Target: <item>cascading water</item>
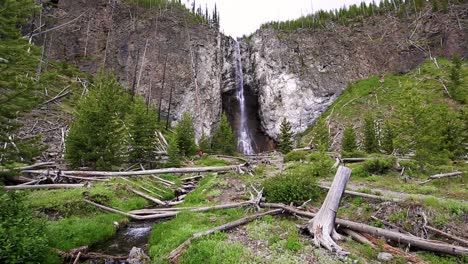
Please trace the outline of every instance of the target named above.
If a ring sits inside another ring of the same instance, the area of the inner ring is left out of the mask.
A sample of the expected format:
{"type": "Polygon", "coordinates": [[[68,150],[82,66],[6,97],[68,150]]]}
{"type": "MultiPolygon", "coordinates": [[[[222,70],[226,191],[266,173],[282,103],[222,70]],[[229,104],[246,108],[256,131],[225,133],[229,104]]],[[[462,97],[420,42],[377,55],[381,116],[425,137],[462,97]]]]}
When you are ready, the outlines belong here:
{"type": "Polygon", "coordinates": [[[252,137],[248,125],[248,115],[246,109],[246,104],[244,94],[244,79],[242,65],[242,61],[240,49],[240,46],[237,40],[235,40],[234,45],[236,65],[236,82],[237,88],[236,93],[236,97],[239,103],[240,111],[240,123],[238,129],[238,150],[244,154],[250,155],[255,153],[252,146],[252,137]]]}

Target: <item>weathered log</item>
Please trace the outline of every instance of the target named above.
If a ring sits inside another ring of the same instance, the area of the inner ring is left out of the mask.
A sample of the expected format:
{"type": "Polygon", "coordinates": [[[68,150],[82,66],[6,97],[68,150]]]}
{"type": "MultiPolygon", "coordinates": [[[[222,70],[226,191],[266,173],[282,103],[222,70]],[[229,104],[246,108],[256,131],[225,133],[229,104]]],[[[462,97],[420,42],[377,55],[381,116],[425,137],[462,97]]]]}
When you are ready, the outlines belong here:
{"type": "Polygon", "coordinates": [[[334,180],[326,197],[319,211],[314,219],[310,220],[308,226],[310,233],[314,235],[314,242],[317,247],[321,245],[332,252],[336,252],[342,255],[350,254],[337,244],[334,240],[340,240],[344,238],[335,231],[335,220],[341,198],[351,174],[351,169],[340,165],[334,179],[334,180]]]}
{"type": "Polygon", "coordinates": [[[356,162],[361,162],[373,159],[371,158],[342,158],[342,162],[349,162],[347,163],[356,162]]]}
{"type": "Polygon", "coordinates": [[[440,174],[436,174],[431,176],[426,180],[422,182],[420,182],[420,184],[424,184],[429,182],[433,180],[442,178],[458,176],[463,174],[463,172],[459,171],[455,171],[457,172],[446,173],[440,174]]]}
{"type": "Polygon", "coordinates": [[[177,259],[181,256],[185,249],[190,245],[192,241],[200,238],[206,236],[210,235],[216,232],[226,231],[234,228],[248,223],[257,219],[259,219],[267,215],[273,215],[281,213],[282,209],[271,210],[263,213],[260,213],[243,218],[229,223],[224,224],[215,228],[200,232],[194,234],[170,253],[167,259],[172,263],[177,263],[177,259]]]}
{"type": "Polygon", "coordinates": [[[121,260],[125,260],[129,257],[127,256],[115,256],[104,254],[93,252],[88,252],[87,246],[82,248],[86,248],[86,251],[80,251],[72,252],[74,251],[68,253],[57,249],[55,251],[59,256],[67,260],[79,260],[102,259],[121,260]]]}
{"type": "Polygon", "coordinates": [[[339,229],[342,231],[358,242],[359,242],[363,244],[369,245],[371,247],[375,249],[377,248],[374,244],[365,237],[362,235],[352,230],[344,228],[341,228],[343,229],[339,229]]]}
{"type": "MultiPolygon", "coordinates": [[[[372,199],[387,201],[401,202],[402,200],[403,199],[389,197],[383,196],[374,195],[365,193],[358,192],[345,190],[344,193],[347,194],[360,197],[372,199]]],[[[329,186],[321,185],[320,184],[320,188],[329,190],[330,188],[329,186]]]]}
{"type": "Polygon", "coordinates": [[[136,215],[158,214],[159,213],[178,212],[182,211],[201,212],[205,212],[213,210],[218,210],[236,208],[251,205],[254,203],[250,201],[246,201],[246,202],[235,203],[219,205],[214,206],[202,207],[191,207],[169,208],[147,209],[136,210],[128,212],[128,213],[136,215]]]}
{"type": "Polygon", "coordinates": [[[378,221],[382,222],[383,224],[396,230],[401,233],[411,236],[415,236],[414,235],[400,227],[393,224],[383,219],[378,218],[374,216],[371,216],[372,219],[378,221]]]}
{"type": "Polygon", "coordinates": [[[119,214],[126,216],[135,220],[148,220],[161,219],[173,217],[177,215],[177,212],[164,213],[160,214],[153,215],[141,216],[130,214],[116,209],[99,204],[93,202],[86,199],[84,199],[84,201],[101,209],[105,211],[106,211],[119,214]]]}
{"type": "Polygon", "coordinates": [[[425,228],[440,236],[445,237],[458,242],[459,244],[464,246],[468,246],[468,241],[459,237],[452,235],[440,230],[435,228],[428,225],[426,225],[425,228]]]}
{"type": "MultiPolygon", "coordinates": [[[[136,176],[157,174],[161,174],[176,173],[181,174],[188,173],[209,172],[213,172],[232,171],[244,166],[245,165],[229,165],[231,166],[208,167],[199,167],[177,168],[171,168],[150,170],[130,171],[115,172],[103,171],[62,171],[62,173],[67,175],[90,176],[90,177],[97,176],[107,177],[126,176],[136,176]]],[[[22,170],[27,173],[38,174],[42,174],[46,172],[45,170],[22,170]]]]}
{"type": "Polygon", "coordinates": [[[59,176],[62,177],[70,179],[77,180],[91,181],[106,182],[110,180],[108,179],[103,179],[95,178],[85,177],[73,176],[62,174],[59,176]]]}
{"type": "Polygon", "coordinates": [[[9,186],[5,186],[6,191],[7,190],[24,190],[43,189],[65,189],[82,188],[86,185],[82,184],[44,184],[42,185],[23,185],[9,186]]]}
{"type": "Polygon", "coordinates": [[[158,199],[141,192],[138,191],[131,188],[129,188],[129,190],[138,195],[146,199],[159,205],[163,205],[163,206],[167,205],[167,203],[158,199]]]}
{"type": "Polygon", "coordinates": [[[0,170],[0,173],[6,173],[14,171],[19,171],[32,169],[46,166],[50,166],[56,164],[53,162],[41,162],[43,163],[38,163],[26,166],[15,168],[8,169],[4,169],[0,170]]]}
{"type": "MultiPolygon", "coordinates": [[[[364,224],[338,218],[335,219],[335,224],[340,226],[340,228],[346,228],[357,232],[370,234],[374,236],[382,236],[390,240],[400,243],[408,244],[414,247],[434,252],[452,255],[468,255],[468,248],[464,247],[456,246],[440,242],[431,241],[417,237],[407,235],[400,233],[371,226],[364,224]]],[[[282,209],[291,213],[291,214],[309,218],[314,218],[317,214],[309,212],[306,212],[293,207],[280,204],[265,203],[261,203],[260,206],[266,208],[282,209]]]]}
{"type": "MultiPolygon", "coordinates": [[[[413,255],[398,248],[396,248],[384,242],[382,246],[385,251],[386,251],[395,255],[400,256],[404,258],[409,262],[407,263],[422,264],[426,264],[428,263],[414,255],[413,255]]],[[[372,242],[376,244],[380,242],[375,238],[369,235],[364,234],[365,238],[372,242]]]]}

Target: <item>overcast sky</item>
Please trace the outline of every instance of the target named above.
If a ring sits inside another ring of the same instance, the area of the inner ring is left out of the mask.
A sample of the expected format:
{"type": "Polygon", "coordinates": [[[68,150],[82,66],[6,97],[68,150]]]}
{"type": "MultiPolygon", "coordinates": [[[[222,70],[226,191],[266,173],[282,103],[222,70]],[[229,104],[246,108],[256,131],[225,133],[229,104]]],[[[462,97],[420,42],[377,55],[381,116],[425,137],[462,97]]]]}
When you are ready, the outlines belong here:
{"type": "MultiPolygon", "coordinates": [[[[309,14],[313,11],[315,12],[321,9],[326,10],[339,8],[343,6],[363,2],[362,0],[195,0],[197,7],[201,5],[204,11],[207,4],[210,11],[216,3],[218,9],[220,13],[221,23],[221,29],[226,34],[236,37],[240,37],[252,33],[258,29],[261,24],[272,21],[282,21],[301,17],[303,15],[309,14]]],[[[194,0],[181,0],[190,8],[194,0]]],[[[370,3],[373,0],[364,0],[364,2],[370,3]]],[[[379,3],[379,0],[374,1],[379,3]]]]}

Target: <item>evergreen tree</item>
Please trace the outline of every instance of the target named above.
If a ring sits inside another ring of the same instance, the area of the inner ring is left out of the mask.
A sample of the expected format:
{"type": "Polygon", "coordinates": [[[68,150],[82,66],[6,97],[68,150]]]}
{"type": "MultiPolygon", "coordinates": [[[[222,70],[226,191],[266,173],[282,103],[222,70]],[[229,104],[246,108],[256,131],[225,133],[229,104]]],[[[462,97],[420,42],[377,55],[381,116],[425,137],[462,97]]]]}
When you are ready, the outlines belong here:
{"type": "Polygon", "coordinates": [[[314,125],[313,134],[313,142],[318,150],[321,151],[326,151],[330,148],[331,142],[329,131],[327,126],[324,120],[322,119],[318,119],[314,125]]]}
{"type": "Polygon", "coordinates": [[[223,113],[219,126],[217,130],[213,136],[212,143],[212,149],[216,152],[222,154],[233,155],[236,150],[237,141],[234,133],[228,121],[227,117],[225,113],[223,113]]]}
{"type": "Polygon", "coordinates": [[[130,148],[129,159],[130,163],[148,163],[153,159],[153,155],[155,148],[154,144],[156,139],[157,119],[155,107],[147,107],[142,97],[136,97],[131,107],[130,112],[126,118],[128,127],[130,148]]]}
{"type": "Polygon", "coordinates": [[[357,149],[356,137],[355,132],[352,126],[353,125],[348,124],[345,128],[343,133],[342,146],[342,151],[344,152],[348,152],[350,153],[356,151],[357,149]]]}
{"type": "Polygon", "coordinates": [[[375,129],[374,119],[371,115],[367,115],[364,119],[363,130],[363,142],[364,148],[367,153],[377,153],[379,149],[378,142],[375,129]]]}
{"type": "Polygon", "coordinates": [[[166,164],[167,167],[179,167],[181,166],[180,153],[179,155],[180,152],[176,135],[173,135],[168,138],[168,146],[167,150],[168,160],[166,164]]]}
{"type": "Polygon", "coordinates": [[[27,112],[37,105],[39,96],[37,83],[32,76],[34,76],[39,62],[40,54],[39,50],[22,37],[21,31],[17,26],[26,24],[26,20],[36,9],[33,0],[6,0],[0,2],[0,115],[0,163],[5,164],[12,162],[28,160],[38,153],[36,149],[27,142],[14,137],[14,134],[21,125],[16,121],[18,117],[27,112]]]}
{"type": "Polygon", "coordinates": [[[190,113],[185,112],[177,124],[175,128],[175,134],[177,142],[179,147],[179,151],[180,155],[185,156],[195,155],[197,151],[197,147],[195,141],[195,132],[193,123],[193,119],[190,113]]]}
{"type": "Polygon", "coordinates": [[[211,139],[208,137],[203,133],[199,141],[199,149],[203,151],[205,153],[211,153],[212,151],[211,143],[211,139]]]}
{"type": "Polygon", "coordinates": [[[467,88],[462,85],[463,80],[461,76],[461,73],[462,61],[459,55],[455,54],[453,57],[452,61],[452,65],[450,71],[450,81],[449,90],[452,97],[454,99],[461,103],[466,103],[468,100],[468,95],[467,88]]]}
{"type": "Polygon", "coordinates": [[[280,126],[279,148],[279,149],[282,154],[286,154],[290,152],[293,148],[292,143],[293,145],[292,138],[293,134],[291,130],[292,128],[291,124],[286,119],[284,117],[280,126]]]}
{"type": "Polygon", "coordinates": [[[388,121],[385,121],[383,127],[382,135],[381,140],[381,148],[385,153],[390,154],[393,152],[394,148],[394,140],[395,136],[394,131],[392,124],[388,121]]]}
{"type": "Polygon", "coordinates": [[[90,90],[87,96],[81,99],[79,102],[74,115],[74,120],[71,126],[66,142],[65,157],[72,167],[85,166],[89,166],[99,169],[110,169],[114,165],[120,165],[125,144],[125,134],[122,120],[123,120],[129,104],[130,100],[129,96],[120,85],[114,75],[108,74],[102,72],[98,74],[95,83],[95,88],[90,90]]]}

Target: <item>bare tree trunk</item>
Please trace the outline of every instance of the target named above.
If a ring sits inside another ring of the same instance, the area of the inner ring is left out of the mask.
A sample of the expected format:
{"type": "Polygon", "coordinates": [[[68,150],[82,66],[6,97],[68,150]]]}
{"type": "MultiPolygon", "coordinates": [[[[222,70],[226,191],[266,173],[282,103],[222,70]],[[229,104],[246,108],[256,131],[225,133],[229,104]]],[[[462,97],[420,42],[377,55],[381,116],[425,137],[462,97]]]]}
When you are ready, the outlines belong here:
{"type": "Polygon", "coordinates": [[[42,185],[25,185],[7,186],[3,187],[7,190],[13,190],[40,189],[62,189],[79,188],[83,188],[84,186],[84,184],[46,184],[42,185]]]}
{"type": "Polygon", "coordinates": [[[163,76],[161,88],[159,96],[158,114],[158,123],[160,122],[161,118],[162,101],[164,88],[165,83],[166,69],[168,57],[166,54],[165,61],[163,71],[163,76]]]}
{"type": "Polygon", "coordinates": [[[322,206],[314,219],[310,220],[308,226],[309,231],[314,235],[314,242],[316,246],[322,245],[330,251],[345,255],[349,254],[339,246],[334,240],[341,240],[342,236],[337,233],[334,227],[335,223],[336,214],[338,210],[340,201],[351,174],[351,168],[340,166],[336,174],[333,182],[322,206]]]}

